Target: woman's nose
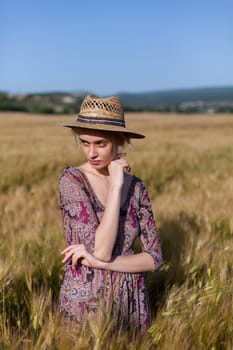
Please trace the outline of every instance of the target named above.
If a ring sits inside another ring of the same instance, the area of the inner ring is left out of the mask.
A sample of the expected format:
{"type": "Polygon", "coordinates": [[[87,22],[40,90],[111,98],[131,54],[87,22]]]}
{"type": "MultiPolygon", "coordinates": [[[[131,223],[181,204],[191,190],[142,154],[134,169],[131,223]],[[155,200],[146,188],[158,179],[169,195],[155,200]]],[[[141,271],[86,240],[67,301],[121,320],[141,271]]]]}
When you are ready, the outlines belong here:
{"type": "Polygon", "coordinates": [[[94,158],[98,155],[97,154],[96,150],[94,146],[90,145],[89,149],[89,153],[88,154],[89,158],[94,158]]]}

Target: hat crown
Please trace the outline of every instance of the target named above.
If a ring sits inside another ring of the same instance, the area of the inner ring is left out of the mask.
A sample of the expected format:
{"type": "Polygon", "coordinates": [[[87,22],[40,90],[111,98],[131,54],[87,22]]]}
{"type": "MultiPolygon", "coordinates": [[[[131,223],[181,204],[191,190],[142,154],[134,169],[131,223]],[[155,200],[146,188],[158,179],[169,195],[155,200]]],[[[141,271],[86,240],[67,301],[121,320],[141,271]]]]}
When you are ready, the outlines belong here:
{"type": "Polygon", "coordinates": [[[115,119],[119,120],[124,121],[124,112],[120,100],[117,96],[113,96],[105,98],[100,97],[96,95],[91,94],[86,96],[81,105],[80,111],[79,115],[86,117],[91,117],[115,119]]]}
{"type": "Polygon", "coordinates": [[[122,105],[118,96],[105,97],[105,98],[92,94],[88,94],[84,99],[81,105],[79,114],[76,117],[76,121],[62,124],[63,126],[71,128],[79,128],[99,130],[124,133],[127,137],[132,138],[144,138],[144,135],[138,133],[127,129],[125,124],[124,113],[122,105]]]}

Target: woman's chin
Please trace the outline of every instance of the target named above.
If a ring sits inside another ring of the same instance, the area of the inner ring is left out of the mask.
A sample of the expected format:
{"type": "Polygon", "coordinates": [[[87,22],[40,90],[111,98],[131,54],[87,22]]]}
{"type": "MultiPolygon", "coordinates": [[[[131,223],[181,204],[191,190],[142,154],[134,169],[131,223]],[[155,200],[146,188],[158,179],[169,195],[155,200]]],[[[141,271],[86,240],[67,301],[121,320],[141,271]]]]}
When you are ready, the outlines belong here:
{"type": "Polygon", "coordinates": [[[100,164],[102,163],[98,164],[91,164],[90,162],[90,164],[92,168],[93,169],[99,172],[103,172],[108,173],[108,163],[107,165],[105,164],[100,164]]]}

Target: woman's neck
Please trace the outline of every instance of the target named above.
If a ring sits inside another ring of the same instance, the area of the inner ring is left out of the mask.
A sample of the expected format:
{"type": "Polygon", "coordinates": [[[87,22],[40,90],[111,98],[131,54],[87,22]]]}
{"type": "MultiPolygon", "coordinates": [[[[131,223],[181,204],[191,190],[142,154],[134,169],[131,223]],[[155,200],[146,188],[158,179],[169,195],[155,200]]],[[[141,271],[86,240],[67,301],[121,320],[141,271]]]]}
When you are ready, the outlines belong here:
{"type": "Polygon", "coordinates": [[[82,168],[86,171],[95,175],[103,177],[108,177],[109,175],[109,171],[107,167],[98,170],[92,167],[91,166],[87,161],[86,163],[82,164],[81,167],[82,168]]]}

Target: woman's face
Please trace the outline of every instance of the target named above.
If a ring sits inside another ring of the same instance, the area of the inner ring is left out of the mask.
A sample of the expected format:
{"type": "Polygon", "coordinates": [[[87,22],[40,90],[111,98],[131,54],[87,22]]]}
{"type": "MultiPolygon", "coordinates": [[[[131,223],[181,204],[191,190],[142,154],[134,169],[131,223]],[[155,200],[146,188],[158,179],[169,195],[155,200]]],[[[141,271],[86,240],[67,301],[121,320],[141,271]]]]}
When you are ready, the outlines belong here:
{"type": "Polygon", "coordinates": [[[96,131],[91,131],[89,132],[79,133],[79,138],[83,152],[90,165],[97,170],[101,170],[102,169],[107,168],[111,161],[116,157],[117,153],[117,147],[115,143],[103,133],[96,131]]]}

